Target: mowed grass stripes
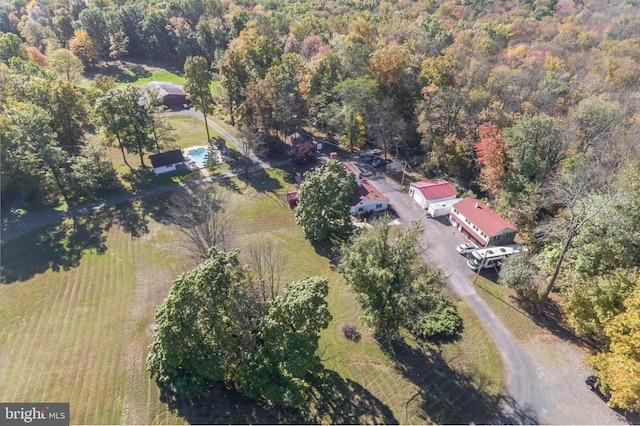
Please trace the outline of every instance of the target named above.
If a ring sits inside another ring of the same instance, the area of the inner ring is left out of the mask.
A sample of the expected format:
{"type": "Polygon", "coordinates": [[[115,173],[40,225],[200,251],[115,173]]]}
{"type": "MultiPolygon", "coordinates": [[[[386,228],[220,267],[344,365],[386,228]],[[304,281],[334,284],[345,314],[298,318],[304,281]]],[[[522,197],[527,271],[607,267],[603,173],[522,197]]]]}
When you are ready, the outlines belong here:
{"type": "MultiPolygon", "coordinates": [[[[132,314],[136,309],[136,269],[152,262],[157,253],[141,239],[135,240],[115,227],[108,235],[108,250],[103,254],[87,251],[77,268],[57,272],[47,271],[24,282],[16,282],[0,287],[2,342],[0,401],[48,401],[71,402],[71,423],[91,424],[146,423],[163,411],[155,385],[151,386],[144,368],[144,359],[151,334],[149,330],[155,306],[146,309],[143,316],[146,327],[137,327],[132,314]]],[[[164,299],[172,278],[168,275],[162,283],[161,295],[153,301],[164,299]]],[[[164,421],[171,423],[182,423],[180,418],[165,415],[164,421]]],[[[23,240],[20,245],[24,248],[29,242],[23,240]]],[[[3,250],[12,250],[8,244],[3,250]]]]}
{"type": "MultiPolygon", "coordinates": [[[[28,274],[29,260],[42,235],[34,234],[3,246],[3,262],[9,262],[12,271],[23,271],[22,279],[0,286],[0,342],[2,349],[0,360],[0,401],[70,401],[72,424],[180,424],[186,421],[160,401],[158,388],[146,371],[145,359],[152,334],[154,310],[164,300],[173,280],[194,265],[180,245],[180,234],[174,229],[150,220],[148,233],[136,239],[115,225],[107,232],[104,253],[86,250],[76,266],[58,271],[46,270],[28,274]]],[[[284,202],[283,193],[293,188],[285,180],[286,170],[270,170],[266,175],[231,182],[228,211],[235,217],[239,248],[267,238],[281,245],[289,261],[283,277],[285,282],[313,275],[325,275],[331,284],[328,300],[334,319],[321,336],[320,353],[330,378],[331,389],[313,388],[319,399],[303,417],[308,422],[339,423],[443,423],[481,421],[480,411],[496,409],[482,404],[502,391],[504,385],[499,357],[483,329],[469,312],[463,310],[467,330],[461,341],[427,348],[426,355],[418,353],[421,349],[412,341],[394,357],[384,352],[360,321],[360,311],[353,295],[327,258],[320,256],[295,224],[293,213],[284,202]],[[355,323],[363,338],[357,343],[346,340],[338,328],[345,322],[355,323]],[[466,416],[455,412],[462,408],[466,416]]],[[[225,414],[207,413],[209,419],[222,418],[231,423],[243,423],[247,418],[225,414]]]]}

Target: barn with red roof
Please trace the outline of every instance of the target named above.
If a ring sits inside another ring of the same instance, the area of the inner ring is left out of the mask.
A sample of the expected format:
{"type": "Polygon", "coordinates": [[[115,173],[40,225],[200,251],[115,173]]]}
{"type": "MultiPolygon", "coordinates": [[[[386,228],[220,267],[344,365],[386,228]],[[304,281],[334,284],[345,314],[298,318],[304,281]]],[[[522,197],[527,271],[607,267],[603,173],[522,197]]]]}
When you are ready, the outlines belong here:
{"type": "Polygon", "coordinates": [[[517,228],[499,215],[482,202],[473,198],[466,198],[452,205],[452,210],[449,216],[451,224],[466,236],[481,247],[493,246],[499,246],[513,243],[517,232],[517,228]]]}
{"type": "Polygon", "coordinates": [[[428,209],[429,205],[433,203],[438,203],[457,198],[458,193],[452,185],[448,181],[440,179],[435,179],[435,180],[416,182],[410,184],[409,195],[424,209],[428,209]]]}

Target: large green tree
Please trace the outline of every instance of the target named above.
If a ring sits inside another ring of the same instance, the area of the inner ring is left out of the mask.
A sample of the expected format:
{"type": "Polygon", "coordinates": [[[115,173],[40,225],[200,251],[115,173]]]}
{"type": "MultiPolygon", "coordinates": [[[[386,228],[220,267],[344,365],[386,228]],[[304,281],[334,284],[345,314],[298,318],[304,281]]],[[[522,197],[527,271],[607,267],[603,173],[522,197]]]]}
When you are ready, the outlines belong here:
{"type": "MultiPolygon", "coordinates": [[[[4,117],[0,135],[2,142],[3,165],[2,170],[2,180],[8,179],[8,185],[16,185],[27,195],[33,195],[39,202],[55,202],[58,195],[62,195],[69,206],[71,204],[70,177],[67,171],[68,159],[66,154],[55,139],[56,135],[49,125],[49,116],[43,109],[27,102],[11,110],[4,117]]],[[[3,189],[6,188],[7,183],[3,181],[3,189]]]]}
{"type": "Polygon", "coordinates": [[[235,120],[237,112],[237,108],[243,104],[246,98],[244,87],[249,83],[249,72],[245,63],[243,54],[239,48],[235,48],[233,44],[225,53],[223,58],[219,64],[220,78],[221,85],[225,88],[228,99],[229,113],[232,125],[235,125],[235,120]]]}
{"type": "Polygon", "coordinates": [[[258,335],[263,343],[259,350],[250,356],[248,362],[244,364],[239,378],[242,388],[246,394],[255,398],[263,398],[287,406],[297,406],[304,402],[306,391],[309,385],[307,378],[320,364],[320,359],[317,355],[319,332],[328,326],[331,316],[327,308],[326,297],[328,293],[328,280],[323,277],[309,277],[309,278],[291,283],[284,290],[282,294],[274,299],[265,318],[261,321],[258,330],[258,335]]]}
{"type": "Polygon", "coordinates": [[[436,335],[453,335],[460,329],[461,321],[453,304],[442,296],[441,291],[446,283],[439,271],[427,266],[416,249],[417,241],[421,228],[417,223],[405,230],[401,230],[396,234],[390,225],[383,223],[360,230],[347,245],[343,246],[343,257],[338,266],[362,308],[364,319],[377,336],[385,340],[396,337],[399,333],[401,327],[405,327],[414,334],[424,338],[436,335]]]}
{"type": "Polygon", "coordinates": [[[176,280],[163,304],[157,309],[155,317],[156,329],[147,360],[148,370],[165,390],[187,399],[204,394],[211,385],[222,380],[231,379],[233,370],[244,356],[247,341],[252,341],[251,332],[255,325],[247,329],[243,327],[241,318],[250,318],[240,296],[244,278],[238,267],[237,252],[219,252],[214,249],[207,258],[194,269],[184,274],[176,280]]]}
{"type": "Polygon", "coordinates": [[[247,270],[239,265],[236,252],[222,252],[214,248],[202,263],[176,280],[165,301],[156,312],[156,329],[147,360],[147,368],[164,390],[176,397],[189,399],[206,394],[215,383],[223,381],[233,382],[247,395],[255,399],[263,399],[286,406],[298,406],[304,401],[310,372],[319,367],[320,361],[317,355],[319,332],[327,326],[331,318],[325,299],[328,293],[328,282],[325,278],[313,277],[291,283],[280,295],[265,303],[253,288],[247,270]]]}
{"type": "Polygon", "coordinates": [[[139,154],[141,167],[145,167],[144,153],[153,150],[155,142],[151,135],[153,128],[153,120],[149,111],[139,104],[143,93],[137,88],[131,84],[111,89],[105,95],[96,101],[95,109],[100,122],[103,127],[108,138],[117,142],[122,154],[124,162],[131,168],[126,158],[125,149],[129,152],[139,154]]]}
{"type": "Polygon", "coordinates": [[[204,117],[204,121],[207,135],[207,141],[211,140],[207,119],[207,115],[213,113],[214,103],[210,90],[211,76],[206,58],[199,56],[191,56],[186,58],[184,66],[184,71],[185,83],[184,87],[194,105],[201,111],[204,117]]]}
{"type": "Polygon", "coordinates": [[[107,150],[105,146],[99,143],[94,142],[83,146],[78,155],[71,158],[71,168],[74,185],[74,195],[81,197],[98,197],[112,195],[115,191],[122,190],[122,185],[112,161],[107,158],[107,150]]]}
{"type": "Polygon", "coordinates": [[[0,61],[7,62],[10,58],[15,57],[26,59],[27,55],[21,39],[16,35],[12,33],[0,33],[0,61]]]}
{"type": "Polygon", "coordinates": [[[68,82],[77,82],[81,78],[84,71],[84,66],[81,60],[68,49],[57,49],[49,54],[49,69],[53,71],[57,75],[64,78],[68,82]]]}
{"type": "Polygon", "coordinates": [[[307,172],[306,177],[300,187],[295,215],[296,222],[302,227],[306,237],[314,241],[322,241],[334,237],[341,239],[349,236],[352,228],[350,210],[356,185],[355,177],[348,171],[338,161],[332,160],[314,172],[307,172]]]}
{"type": "Polygon", "coordinates": [[[57,139],[62,147],[68,152],[77,154],[84,143],[84,132],[82,127],[87,121],[87,107],[82,93],[67,81],[57,80],[52,83],[50,90],[50,102],[48,108],[51,118],[51,125],[57,135],[57,139]]]}

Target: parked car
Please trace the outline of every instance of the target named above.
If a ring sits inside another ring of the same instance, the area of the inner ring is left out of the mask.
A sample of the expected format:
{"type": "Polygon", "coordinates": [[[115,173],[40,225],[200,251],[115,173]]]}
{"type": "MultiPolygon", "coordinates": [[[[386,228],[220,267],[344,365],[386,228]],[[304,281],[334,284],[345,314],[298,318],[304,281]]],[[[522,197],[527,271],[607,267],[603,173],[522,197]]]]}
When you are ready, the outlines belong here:
{"type": "Polygon", "coordinates": [[[369,162],[380,156],[381,152],[381,150],[377,149],[371,149],[373,150],[361,151],[359,155],[359,156],[363,161],[368,162],[369,162]]]}
{"type": "Polygon", "coordinates": [[[381,154],[383,152],[379,149],[372,149],[370,150],[362,151],[358,154],[361,158],[368,157],[377,156],[381,154]]]}
{"type": "Polygon", "coordinates": [[[377,168],[385,166],[393,161],[390,159],[384,159],[380,157],[375,157],[372,163],[372,164],[373,167],[377,168]]]}
{"type": "Polygon", "coordinates": [[[476,245],[472,243],[465,243],[458,246],[457,245],[457,250],[460,254],[464,255],[477,249],[478,249],[477,245],[476,245]]]}

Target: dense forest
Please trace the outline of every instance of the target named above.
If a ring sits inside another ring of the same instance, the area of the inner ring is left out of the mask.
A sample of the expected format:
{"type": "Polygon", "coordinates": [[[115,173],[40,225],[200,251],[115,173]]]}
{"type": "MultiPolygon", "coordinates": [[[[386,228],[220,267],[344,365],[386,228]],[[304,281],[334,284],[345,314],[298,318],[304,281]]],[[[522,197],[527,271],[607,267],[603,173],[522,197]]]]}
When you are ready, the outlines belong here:
{"type": "Polygon", "coordinates": [[[447,177],[460,189],[484,199],[518,227],[521,240],[532,248],[527,254],[504,265],[501,280],[540,307],[551,291],[560,293],[567,323],[601,352],[589,360],[613,405],[637,409],[640,402],[640,342],[632,336],[640,331],[640,4],[635,0],[521,0],[515,1],[441,0],[405,1],[359,0],[41,0],[11,0],[0,3],[0,138],[2,153],[2,196],[18,192],[45,205],[61,198],[69,205],[112,192],[120,186],[114,166],[105,157],[106,146],[87,142],[87,134],[102,131],[108,141],[122,149],[142,155],[158,148],[157,113],[152,107],[127,109],[140,95],[101,73],[108,64],[126,60],[158,64],[181,71],[187,58],[200,55],[209,63],[210,78],[220,83],[224,93],[216,99],[219,114],[270,148],[300,127],[337,142],[347,150],[373,144],[426,177],[447,177]],[[88,83],[84,76],[89,70],[94,77],[88,83]]]}

